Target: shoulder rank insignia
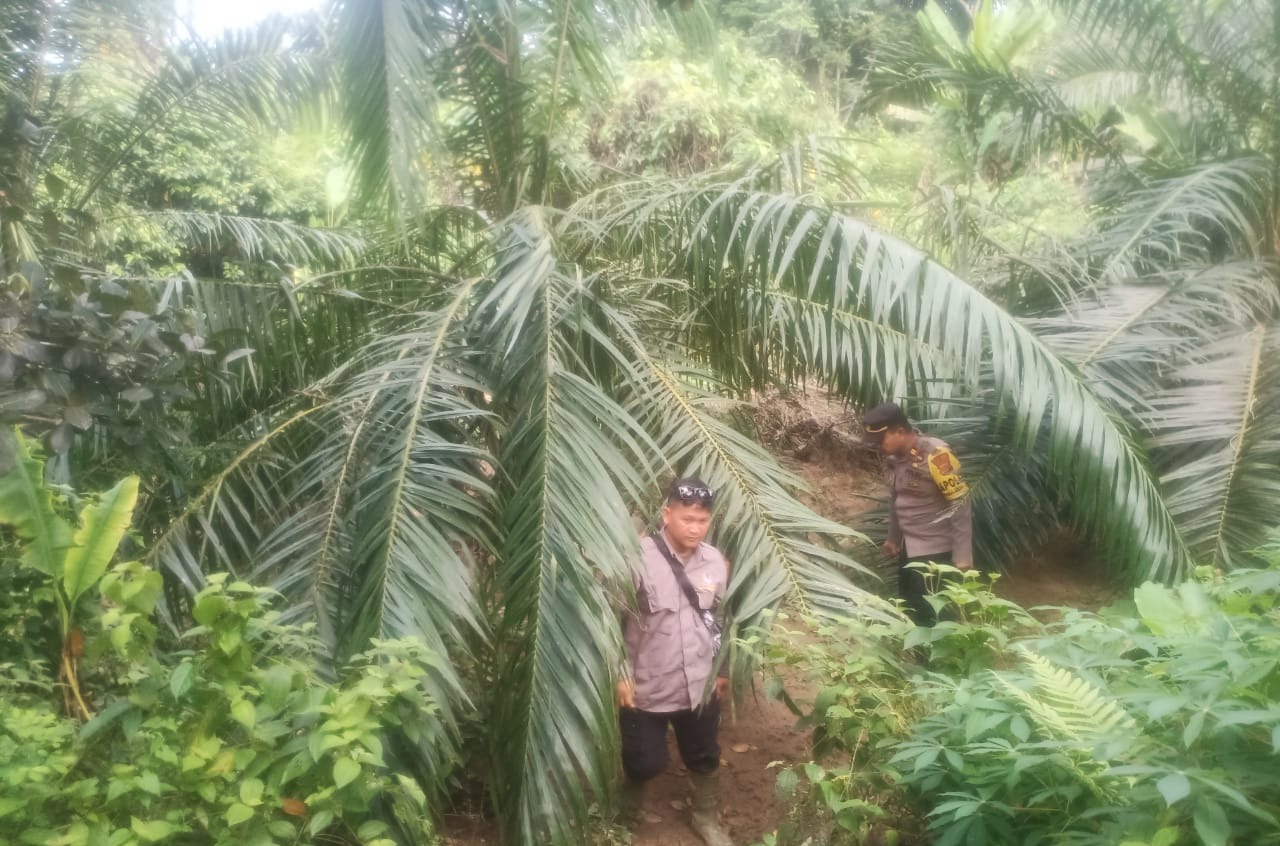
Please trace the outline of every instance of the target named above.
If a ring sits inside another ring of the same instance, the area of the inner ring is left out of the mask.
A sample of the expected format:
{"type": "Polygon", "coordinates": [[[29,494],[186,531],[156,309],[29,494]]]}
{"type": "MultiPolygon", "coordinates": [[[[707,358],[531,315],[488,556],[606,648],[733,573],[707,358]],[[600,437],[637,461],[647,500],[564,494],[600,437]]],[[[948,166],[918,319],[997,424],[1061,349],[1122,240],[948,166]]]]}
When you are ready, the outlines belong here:
{"type": "Polygon", "coordinates": [[[959,474],[960,462],[949,448],[941,447],[929,456],[929,468],[933,479],[938,488],[947,500],[952,501],[962,498],[968,493],[968,486],[959,474]]]}

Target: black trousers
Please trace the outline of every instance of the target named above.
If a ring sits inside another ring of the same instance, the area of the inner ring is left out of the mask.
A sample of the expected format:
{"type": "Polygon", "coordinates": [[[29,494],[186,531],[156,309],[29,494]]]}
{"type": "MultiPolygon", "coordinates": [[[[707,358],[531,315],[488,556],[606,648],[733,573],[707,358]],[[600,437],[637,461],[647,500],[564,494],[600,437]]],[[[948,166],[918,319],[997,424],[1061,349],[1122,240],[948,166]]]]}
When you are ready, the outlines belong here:
{"type": "Polygon", "coordinates": [[[906,565],[933,562],[941,564],[953,564],[952,553],[948,552],[908,558],[903,556],[900,562],[898,571],[899,595],[907,606],[908,615],[918,625],[932,628],[936,623],[938,617],[926,597],[938,586],[928,584],[927,572],[920,568],[909,567],[906,565]]]}
{"type": "Polygon", "coordinates": [[[642,711],[634,708],[621,708],[619,715],[623,770],[630,779],[645,781],[659,774],[667,766],[668,756],[666,737],[668,722],[674,729],[681,758],[689,771],[701,774],[713,773],[719,766],[720,752],[718,741],[718,728],[720,716],[720,701],[715,697],[698,708],[664,713],[642,711]]]}

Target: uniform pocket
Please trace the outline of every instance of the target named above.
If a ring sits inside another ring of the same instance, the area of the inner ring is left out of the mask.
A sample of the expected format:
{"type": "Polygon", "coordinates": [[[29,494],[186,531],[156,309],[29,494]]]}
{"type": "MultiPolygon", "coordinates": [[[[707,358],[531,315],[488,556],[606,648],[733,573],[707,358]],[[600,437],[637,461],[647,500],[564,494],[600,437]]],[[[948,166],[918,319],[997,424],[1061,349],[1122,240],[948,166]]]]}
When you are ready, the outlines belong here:
{"type": "Polygon", "coordinates": [[[679,609],[678,598],[674,593],[661,587],[654,587],[647,590],[641,601],[642,608],[646,610],[645,619],[646,624],[650,623],[653,618],[659,618],[667,614],[675,614],[679,609]]]}

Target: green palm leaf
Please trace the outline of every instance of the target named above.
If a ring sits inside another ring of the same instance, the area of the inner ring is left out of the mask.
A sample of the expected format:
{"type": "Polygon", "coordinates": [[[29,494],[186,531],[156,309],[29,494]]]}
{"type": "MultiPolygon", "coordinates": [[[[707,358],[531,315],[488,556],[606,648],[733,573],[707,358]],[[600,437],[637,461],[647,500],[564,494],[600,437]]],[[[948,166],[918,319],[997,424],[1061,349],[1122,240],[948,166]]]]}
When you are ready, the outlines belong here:
{"type": "Polygon", "coordinates": [[[1059,28],[1061,40],[1047,61],[1056,71],[1054,85],[1064,105],[1076,111],[1101,115],[1108,107],[1115,106],[1122,108],[1138,103],[1160,84],[1149,64],[1130,62],[1124,52],[1126,45],[1119,44],[1107,33],[1088,35],[1073,27],[1069,21],[1059,28]]]}
{"type": "Polygon", "coordinates": [[[376,639],[415,637],[439,658],[425,682],[439,710],[429,735],[397,745],[428,791],[440,791],[457,756],[457,722],[469,700],[459,673],[476,641],[487,634],[473,580],[476,553],[492,547],[491,494],[485,472],[486,453],[475,446],[475,429],[486,417],[472,400],[484,392],[464,343],[459,315],[469,300],[469,285],[449,289],[439,308],[418,314],[405,328],[379,336],[329,379],[313,387],[313,394],[330,394],[328,401],[290,414],[229,461],[152,546],[151,558],[194,590],[207,570],[228,569],[274,587],[284,595],[286,618],[317,621],[335,666],[376,639]]]}
{"type": "Polygon", "coordinates": [[[1280,306],[1280,296],[1267,265],[1252,261],[1238,261],[1197,268],[1193,267],[1103,288],[1060,316],[1032,321],[1038,335],[1063,357],[1092,378],[1095,391],[1135,422],[1143,415],[1150,399],[1159,395],[1164,386],[1168,369],[1197,358],[1197,353],[1220,337],[1224,329],[1251,323],[1275,313],[1280,306]]]}
{"type": "MultiPolygon", "coordinates": [[[[369,354],[383,357],[384,365],[363,369],[343,398],[345,418],[353,407],[362,413],[353,420],[367,423],[354,440],[344,429],[340,443],[359,442],[360,470],[353,475],[346,460],[340,466],[341,480],[349,483],[354,513],[347,518],[353,541],[349,559],[336,580],[345,586],[336,603],[338,641],[344,649],[358,649],[369,639],[417,635],[440,654],[447,654],[446,643],[459,643],[481,628],[470,576],[473,571],[469,550],[490,545],[485,516],[489,488],[480,466],[487,455],[472,445],[471,430],[485,415],[465,397],[481,393],[483,386],[468,363],[466,348],[462,345],[456,307],[427,315],[412,332],[378,339],[369,354]]],[[[466,286],[455,294],[454,303],[465,302],[466,286]]]]}
{"type": "Polygon", "coordinates": [[[380,204],[396,218],[404,219],[425,205],[426,195],[423,166],[423,151],[429,148],[436,122],[437,93],[432,62],[444,48],[440,5],[393,0],[346,0],[333,7],[338,96],[348,133],[348,145],[363,201],[380,204]]]}
{"type": "Polygon", "coordinates": [[[1280,428],[1276,417],[1280,396],[1280,330],[1272,324],[1263,324],[1223,336],[1177,372],[1172,387],[1155,400],[1148,427],[1152,435],[1153,453],[1168,493],[1169,507],[1204,562],[1229,569],[1254,561],[1249,554],[1268,538],[1276,520],[1272,506],[1280,492],[1274,469],[1280,461],[1280,428]]]}
{"type": "Polygon", "coordinates": [[[1161,176],[1145,186],[1123,193],[1123,205],[1099,222],[1099,232],[1088,240],[1088,251],[1099,259],[1094,275],[1099,284],[1109,284],[1128,278],[1139,277],[1181,261],[1202,259],[1228,249],[1232,255],[1248,255],[1256,249],[1266,231],[1270,192],[1270,166],[1265,159],[1253,156],[1214,162],[1191,169],[1185,173],[1161,176]]]}
{"type": "Polygon", "coordinates": [[[1070,16],[1069,26],[1085,40],[1101,40],[1113,46],[1113,56],[1127,67],[1146,69],[1153,81],[1152,93],[1178,89],[1201,98],[1200,105],[1213,109],[1224,106],[1238,114],[1261,117],[1261,108],[1272,95],[1273,75],[1266,69],[1274,46],[1274,7],[1265,0],[1228,0],[1222,3],[1203,0],[1168,4],[1162,0],[1055,0],[1055,5],[1070,16]]]}
{"type": "Polygon", "coordinates": [[[188,245],[211,248],[228,241],[246,258],[315,266],[349,265],[365,250],[365,239],[356,233],[301,225],[292,222],[206,212],[165,210],[161,211],[129,211],[125,220],[103,221],[117,225],[155,225],[188,245]]]}
{"type": "Polygon", "coordinates": [[[306,35],[300,40],[292,22],[276,17],[253,29],[229,34],[214,43],[189,42],[162,54],[158,63],[132,63],[117,76],[123,83],[119,95],[126,106],[113,112],[83,116],[72,113],[62,134],[75,148],[61,158],[84,177],[68,204],[76,213],[85,210],[100,190],[121,179],[128,170],[124,166],[143,140],[170,125],[184,121],[206,121],[216,114],[224,127],[230,124],[276,126],[297,114],[315,99],[318,79],[314,50],[306,50],[306,35]]]}
{"type": "MultiPolygon", "coordinates": [[[[1013,152],[1056,147],[1107,157],[1112,155],[1097,132],[1097,122],[1074,110],[1069,103],[1070,92],[1059,87],[1059,81],[1041,72],[1009,64],[997,49],[983,51],[955,36],[955,42],[921,40],[919,44],[891,47],[891,61],[873,70],[869,77],[870,104],[901,103],[923,108],[942,102],[965,113],[1001,113],[1014,117],[1015,132],[1003,140],[1013,152]]],[[[1034,41],[1039,23],[1028,20],[1027,29],[1034,41]]],[[[1025,6],[1005,11],[1016,16],[1030,8],[1025,6]]],[[[1013,38],[1008,49],[1015,49],[1019,38],[1013,38]]],[[[944,35],[943,24],[933,31],[944,35]]],[[[978,128],[970,125],[968,131],[973,132],[978,128]]]]}
{"type": "MultiPolygon", "coordinates": [[[[787,383],[799,383],[818,373],[832,391],[865,405],[874,405],[884,397],[919,395],[926,386],[946,384],[959,378],[957,366],[945,354],[896,327],[872,319],[852,307],[831,307],[791,292],[753,288],[741,290],[741,311],[748,325],[769,327],[774,340],[769,347],[741,344],[738,360],[747,372],[770,372],[787,383]],[[763,352],[767,361],[754,361],[763,352]]],[[[746,381],[758,383],[760,379],[743,376],[746,381]]]]}
{"type": "MultiPolygon", "coordinates": [[[[211,352],[192,364],[196,373],[181,401],[181,409],[193,416],[185,435],[201,443],[216,444],[249,426],[248,440],[257,436],[262,420],[288,413],[300,391],[317,397],[321,380],[334,378],[363,346],[375,321],[397,313],[399,302],[389,296],[386,303],[326,284],[322,277],[296,281],[283,273],[275,284],[203,279],[184,274],[150,284],[150,296],[156,310],[182,310],[191,316],[191,334],[211,352]]],[[[381,299],[383,292],[370,292],[381,299]]]]}
{"type": "MultiPolygon", "coordinates": [[[[923,254],[857,220],[788,195],[757,192],[734,186],[717,191],[693,189],[681,199],[670,195],[615,218],[635,256],[648,263],[673,255],[685,257],[677,272],[693,281],[694,307],[701,308],[713,333],[693,336],[693,343],[717,369],[743,373],[763,383],[775,367],[804,358],[770,322],[743,310],[736,290],[780,291],[830,309],[852,309],[868,320],[899,330],[901,336],[878,334],[878,340],[900,337],[939,353],[938,369],[954,367],[966,380],[952,383],[950,390],[973,392],[977,375],[987,372],[1015,444],[1025,452],[1033,448],[1044,427],[1048,438],[1050,476],[1068,495],[1076,519],[1107,537],[1123,567],[1133,572],[1168,577],[1186,571],[1189,553],[1130,432],[1071,366],[1062,361],[1024,325],[923,254]],[[662,256],[647,253],[656,246],[662,256]]],[[[898,341],[897,359],[910,362],[919,348],[898,341]]],[[[929,396],[945,397],[945,388],[934,385],[929,396]]],[[[837,380],[840,375],[814,370],[817,377],[837,380]]]]}
{"type": "Polygon", "coordinates": [[[608,792],[616,752],[611,680],[621,652],[616,608],[639,550],[628,507],[651,485],[637,456],[645,435],[622,407],[596,385],[577,374],[579,333],[593,282],[560,270],[551,237],[536,209],[509,220],[498,244],[498,264],[491,283],[473,318],[483,349],[491,351],[498,377],[493,387],[508,421],[498,456],[500,514],[495,587],[502,604],[496,640],[496,697],[491,739],[494,760],[494,798],[509,842],[577,842],[585,815],[584,787],[600,796],[608,792]]]}
{"type": "MultiPolygon", "coordinates": [[[[290,512],[288,499],[277,484],[290,467],[286,455],[275,447],[297,434],[305,422],[324,407],[315,405],[284,416],[262,431],[256,439],[225,456],[211,447],[209,459],[219,469],[184,503],[180,511],[152,539],[143,561],[175,578],[190,597],[203,588],[205,572],[227,571],[238,575],[247,571],[270,527],[285,522],[290,512]]],[[[177,609],[163,608],[175,632],[183,629],[174,616],[177,609]]]]}

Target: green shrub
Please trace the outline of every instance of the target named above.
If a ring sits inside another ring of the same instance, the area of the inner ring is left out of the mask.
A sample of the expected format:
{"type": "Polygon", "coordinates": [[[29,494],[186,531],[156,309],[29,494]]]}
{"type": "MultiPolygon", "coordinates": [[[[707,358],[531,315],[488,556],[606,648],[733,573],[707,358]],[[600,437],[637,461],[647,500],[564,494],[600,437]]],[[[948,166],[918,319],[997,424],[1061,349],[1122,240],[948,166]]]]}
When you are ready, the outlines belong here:
{"type": "Polygon", "coordinates": [[[161,576],[134,561],[109,565],[130,518],[138,481],[132,477],[86,505],[75,525],[63,518],[64,504],[41,481],[39,457],[19,435],[17,469],[0,482],[0,526],[10,526],[18,554],[5,560],[0,617],[21,622],[20,631],[59,655],[56,670],[10,647],[0,665],[0,841],[53,846],[126,846],[149,843],[267,846],[271,844],[432,842],[423,793],[411,778],[395,773],[393,743],[419,743],[434,709],[422,684],[434,657],[416,641],[377,641],[329,680],[319,674],[321,649],[309,626],[288,625],[269,609],[270,592],[218,573],[193,600],[194,627],[181,636],[177,650],[157,651],[154,614],[161,591],[161,576]],[[42,621],[21,607],[33,598],[50,613],[42,621]]]}
{"type": "Polygon", "coordinates": [[[798,666],[821,684],[813,704],[798,710],[815,729],[815,755],[827,755],[824,767],[811,763],[779,777],[786,786],[809,785],[792,823],[773,839],[785,843],[826,824],[831,842],[864,843],[876,838],[919,837],[939,846],[973,843],[1065,844],[1111,843],[1135,846],[1280,842],[1280,565],[1269,570],[1210,575],[1173,587],[1145,583],[1129,601],[1097,614],[1054,608],[1044,624],[986,590],[976,575],[959,576],[937,595],[946,619],[931,631],[900,623],[855,622],[818,627],[818,640],[793,638],[774,647],[766,658],[774,665],[798,666]]]}
{"type": "MultiPolygon", "coordinates": [[[[13,694],[0,699],[0,830],[24,843],[57,845],[150,843],[268,844],[308,842],[324,833],[328,842],[392,843],[377,815],[396,811],[422,835],[423,797],[410,780],[388,774],[383,738],[401,736],[417,740],[418,720],[430,711],[421,683],[429,657],[420,645],[403,641],[382,642],[353,661],[333,684],[320,680],[314,669],[318,645],[305,628],[281,624],[267,608],[265,592],[217,575],[195,601],[198,625],[184,635],[185,651],[128,664],[128,683],[112,692],[104,708],[84,725],[61,715],[45,696],[13,694]]],[[[108,629],[105,637],[130,648],[131,640],[114,637],[122,628],[108,629]]]]}

